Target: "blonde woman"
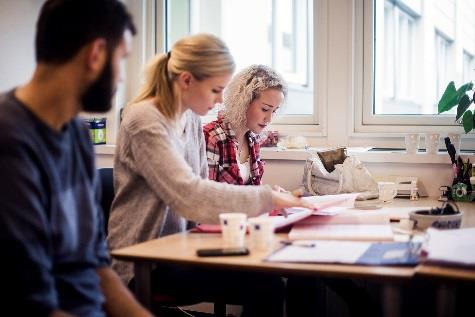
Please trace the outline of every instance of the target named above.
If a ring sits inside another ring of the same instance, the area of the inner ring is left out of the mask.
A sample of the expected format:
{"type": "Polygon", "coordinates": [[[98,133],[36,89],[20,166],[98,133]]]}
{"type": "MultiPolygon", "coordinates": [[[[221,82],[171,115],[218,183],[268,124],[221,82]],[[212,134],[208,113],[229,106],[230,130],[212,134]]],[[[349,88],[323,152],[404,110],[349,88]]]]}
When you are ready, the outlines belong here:
{"type": "MultiPolygon", "coordinates": [[[[208,171],[203,133],[199,116],[207,113],[217,103],[222,102],[222,93],[236,67],[226,45],[215,36],[202,34],[188,37],[177,42],[168,54],[161,54],[151,63],[145,85],[137,98],[124,109],[122,122],[119,131],[114,166],[114,184],[116,195],[111,208],[108,239],[111,250],[182,231],[190,227],[190,222],[216,223],[220,212],[226,211],[245,212],[251,217],[278,208],[297,206],[312,207],[304,202],[290,195],[274,191],[268,186],[236,186],[218,183],[207,179],[208,171]]],[[[238,276],[222,277],[215,273],[212,279],[201,271],[197,274],[190,270],[178,272],[176,267],[160,267],[155,270],[153,278],[161,281],[156,283],[170,291],[177,291],[176,286],[186,282],[192,292],[192,286],[200,285],[211,288],[215,285],[224,284],[234,288],[233,282],[225,281],[238,276]],[[197,279],[206,276],[202,284],[197,279]]],[[[133,276],[133,264],[113,260],[112,266],[129,286],[133,276]]]]}
{"type": "Polygon", "coordinates": [[[287,85],[280,75],[265,65],[251,65],[234,76],[224,93],[223,110],[218,116],[217,120],[209,123],[203,128],[205,136],[209,171],[209,178],[216,181],[239,185],[260,185],[264,170],[264,165],[260,158],[259,136],[271,122],[275,114],[284,101],[287,93],[287,85]]]}

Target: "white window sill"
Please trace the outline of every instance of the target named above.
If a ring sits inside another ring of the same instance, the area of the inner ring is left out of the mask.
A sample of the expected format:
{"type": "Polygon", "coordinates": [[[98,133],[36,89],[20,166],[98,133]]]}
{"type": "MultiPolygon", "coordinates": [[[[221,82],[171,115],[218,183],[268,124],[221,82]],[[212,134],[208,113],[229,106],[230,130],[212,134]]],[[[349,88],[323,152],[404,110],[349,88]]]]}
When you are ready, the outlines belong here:
{"type": "MultiPolygon", "coordinates": [[[[450,164],[450,159],[447,153],[443,152],[433,155],[429,155],[424,152],[420,152],[416,154],[408,154],[398,151],[368,151],[369,148],[353,148],[349,147],[347,151],[349,155],[355,155],[361,162],[380,163],[396,163],[419,164],[450,164]]],[[[271,148],[263,147],[261,150],[261,155],[264,160],[282,160],[305,161],[311,151],[313,152],[325,150],[327,148],[309,148],[309,150],[299,149],[289,149],[271,148]]],[[[114,155],[116,145],[96,145],[94,146],[96,154],[101,155],[114,155]]],[[[474,154],[463,154],[462,157],[465,160],[470,157],[472,161],[475,161],[474,154]]]]}
{"type": "MultiPolygon", "coordinates": [[[[408,154],[398,151],[368,151],[369,148],[353,148],[349,147],[347,150],[348,155],[355,155],[361,162],[382,163],[396,163],[419,164],[451,164],[450,159],[447,153],[443,152],[433,155],[429,155],[424,152],[420,152],[416,154],[408,154]]],[[[313,152],[325,150],[327,148],[309,148],[309,150],[297,149],[288,149],[284,150],[276,148],[261,148],[261,155],[264,160],[305,160],[309,156],[309,152],[313,152]]],[[[470,157],[473,161],[474,154],[464,154],[460,156],[465,160],[470,157]]]]}

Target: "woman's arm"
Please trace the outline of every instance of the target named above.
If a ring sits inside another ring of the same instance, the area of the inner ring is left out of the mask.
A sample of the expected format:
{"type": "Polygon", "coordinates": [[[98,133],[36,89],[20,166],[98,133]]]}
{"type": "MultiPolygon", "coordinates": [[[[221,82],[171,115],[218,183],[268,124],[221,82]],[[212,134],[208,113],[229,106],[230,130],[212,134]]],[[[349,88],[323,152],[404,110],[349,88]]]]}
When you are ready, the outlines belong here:
{"type": "Polygon", "coordinates": [[[121,151],[129,151],[132,158],[133,169],[137,171],[146,181],[150,187],[162,201],[180,215],[190,220],[200,222],[217,222],[218,214],[225,211],[246,212],[250,217],[272,210],[272,191],[269,186],[251,187],[230,185],[202,179],[199,175],[195,174],[184,158],[177,145],[180,140],[173,138],[173,133],[169,133],[171,127],[158,112],[158,110],[151,108],[147,109],[139,108],[127,112],[121,127],[124,144],[130,145],[127,149],[121,147],[121,151]]]}

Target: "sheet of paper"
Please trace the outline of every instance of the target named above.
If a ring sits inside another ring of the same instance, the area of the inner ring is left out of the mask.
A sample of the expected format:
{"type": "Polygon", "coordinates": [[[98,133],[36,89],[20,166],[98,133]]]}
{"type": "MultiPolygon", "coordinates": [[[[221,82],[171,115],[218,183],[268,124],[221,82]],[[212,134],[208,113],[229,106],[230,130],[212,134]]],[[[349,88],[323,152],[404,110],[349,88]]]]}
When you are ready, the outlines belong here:
{"type": "Polygon", "coordinates": [[[335,217],[310,217],[304,220],[307,223],[321,223],[344,224],[382,224],[390,222],[391,220],[396,221],[409,218],[409,212],[417,210],[427,210],[431,208],[430,206],[393,207],[388,206],[388,207],[385,206],[380,209],[374,210],[363,210],[356,208],[334,207],[325,209],[325,212],[317,213],[313,213],[319,215],[332,215],[335,217]],[[336,210],[332,213],[327,211],[333,211],[332,208],[336,210]]]}
{"type": "Polygon", "coordinates": [[[268,257],[266,260],[272,262],[292,262],[315,263],[338,263],[353,264],[360,258],[372,243],[364,242],[336,241],[313,241],[305,241],[306,244],[312,243],[315,247],[302,246],[297,244],[295,245],[290,245],[277,251],[268,257]]]}
{"type": "Polygon", "coordinates": [[[339,240],[362,241],[393,241],[393,234],[389,224],[381,225],[376,225],[372,224],[368,225],[357,225],[337,224],[339,225],[301,224],[298,223],[293,226],[289,234],[289,240],[311,240],[315,239],[328,240],[339,240]]]}
{"type": "Polygon", "coordinates": [[[474,266],[475,264],[475,228],[469,228],[445,230],[441,230],[430,228],[426,230],[428,237],[427,244],[423,246],[424,250],[428,252],[427,262],[443,262],[474,266]]]}
{"type": "Polygon", "coordinates": [[[331,207],[346,207],[350,208],[353,207],[358,193],[350,193],[346,194],[331,195],[317,196],[312,196],[301,198],[317,207],[317,211],[323,211],[331,207]]]}
{"type": "MultiPolygon", "coordinates": [[[[310,224],[389,224],[390,220],[387,213],[382,213],[378,211],[364,211],[346,208],[347,209],[340,210],[337,214],[333,215],[329,214],[325,215],[325,214],[313,215],[300,221],[299,223],[310,224]]],[[[336,208],[343,208],[345,207],[333,207],[336,208]]]]}
{"type": "Polygon", "coordinates": [[[334,207],[327,207],[321,210],[312,212],[312,215],[316,215],[329,216],[337,215],[349,209],[347,208],[349,207],[336,206],[334,207]]]}
{"type": "MultiPolygon", "coordinates": [[[[350,193],[348,194],[329,195],[319,196],[315,196],[303,197],[302,199],[306,201],[315,206],[317,210],[312,212],[315,214],[320,214],[329,215],[337,214],[342,211],[353,207],[358,193],[350,193]]],[[[291,213],[300,212],[307,209],[305,208],[296,207],[292,208],[286,208],[287,213],[291,213]]]]}

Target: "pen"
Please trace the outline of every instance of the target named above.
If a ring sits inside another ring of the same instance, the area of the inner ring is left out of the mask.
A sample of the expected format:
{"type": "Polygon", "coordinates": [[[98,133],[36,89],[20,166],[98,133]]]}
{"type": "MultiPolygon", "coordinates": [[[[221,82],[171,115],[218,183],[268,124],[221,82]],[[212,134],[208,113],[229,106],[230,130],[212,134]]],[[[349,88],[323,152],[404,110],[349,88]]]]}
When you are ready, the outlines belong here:
{"type": "Polygon", "coordinates": [[[295,241],[283,240],[279,242],[282,244],[288,246],[290,245],[302,247],[312,248],[316,246],[316,244],[312,242],[302,241],[295,241]]]}

